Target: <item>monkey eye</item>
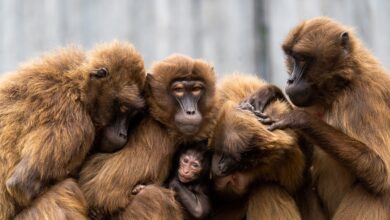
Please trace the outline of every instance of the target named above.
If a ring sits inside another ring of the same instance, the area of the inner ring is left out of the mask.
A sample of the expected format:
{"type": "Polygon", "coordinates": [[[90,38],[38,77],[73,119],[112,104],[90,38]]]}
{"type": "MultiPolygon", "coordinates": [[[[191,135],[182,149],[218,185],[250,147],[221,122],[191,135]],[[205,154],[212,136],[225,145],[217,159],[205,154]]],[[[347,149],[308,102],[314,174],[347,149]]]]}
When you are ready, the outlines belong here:
{"type": "Polygon", "coordinates": [[[305,57],[304,57],[300,55],[292,55],[293,58],[295,62],[300,63],[305,62],[305,57]]]}
{"type": "Polygon", "coordinates": [[[197,96],[200,95],[201,91],[202,93],[203,87],[201,86],[194,86],[192,89],[192,91],[193,95],[197,96]]]}
{"type": "Polygon", "coordinates": [[[184,163],[188,163],[190,161],[186,158],[184,158],[183,161],[184,163]]]}
{"type": "Polygon", "coordinates": [[[172,88],[174,95],[180,97],[184,95],[184,86],[182,84],[178,84],[176,85],[172,88]]]}
{"type": "Polygon", "coordinates": [[[195,163],[193,163],[192,166],[194,168],[199,168],[200,167],[199,164],[195,163]]]}

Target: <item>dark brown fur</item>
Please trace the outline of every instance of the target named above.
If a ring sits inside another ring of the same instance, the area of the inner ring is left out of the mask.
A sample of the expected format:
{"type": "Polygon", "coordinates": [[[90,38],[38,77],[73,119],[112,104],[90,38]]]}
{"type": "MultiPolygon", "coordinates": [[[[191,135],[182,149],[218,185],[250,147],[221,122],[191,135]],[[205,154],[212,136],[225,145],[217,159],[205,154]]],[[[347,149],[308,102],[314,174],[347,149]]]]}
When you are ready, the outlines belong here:
{"type": "MultiPolygon", "coordinates": [[[[335,219],[390,219],[390,100],[390,77],[388,73],[362,44],[350,29],[326,17],[319,17],[302,22],[289,33],[282,47],[287,55],[303,53],[316,59],[304,77],[316,89],[311,93],[316,100],[306,107],[298,108],[279,121],[276,128],[294,128],[308,137],[310,141],[318,146],[315,151],[313,166],[314,184],[329,217],[335,219]],[[349,37],[348,43],[343,43],[340,38],[342,33],[348,33],[349,37]]],[[[293,65],[291,56],[287,56],[287,65],[290,73],[293,65]]]]}
{"type": "Polygon", "coordinates": [[[201,60],[197,60],[181,55],[174,55],[160,62],[155,63],[152,68],[152,78],[147,82],[146,95],[150,113],[134,131],[124,149],[112,154],[98,154],[88,161],[81,173],[80,183],[90,207],[94,209],[100,209],[109,214],[114,214],[121,219],[182,219],[182,211],[180,205],[175,201],[173,191],[166,189],[161,186],[168,176],[172,158],[178,146],[181,142],[208,138],[211,121],[214,103],[214,87],[215,79],[214,73],[210,65],[201,60]],[[191,136],[185,136],[178,132],[176,128],[172,126],[172,116],[175,112],[174,105],[168,98],[168,88],[172,80],[179,78],[194,78],[201,78],[207,85],[206,97],[199,108],[204,117],[201,129],[198,134],[191,136]],[[135,196],[130,193],[137,184],[154,184],[153,188],[148,186],[135,196]]]}
{"type": "MultiPolygon", "coordinates": [[[[220,111],[218,116],[217,125],[211,140],[211,145],[217,152],[222,151],[239,157],[239,153],[255,148],[259,152],[263,152],[257,157],[258,164],[248,170],[239,171],[250,177],[250,185],[242,192],[244,200],[240,202],[241,208],[235,209],[227,208],[222,206],[222,210],[217,210],[214,218],[219,219],[226,219],[232,216],[237,216],[233,219],[239,219],[245,216],[249,219],[300,219],[300,213],[293,197],[293,195],[303,183],[305,164],[305,159],[302,151],[297,143],[298,141],[297,136],[292,130],[269,132],[265,126],[259,123],[255,115],[250,111],[239,109],[239,103],[261,89],[265,89],[269,88],[266,83],[253,76],[237,75],[227,77],[218,89],[220,111]],[[246,199],[244,194],[248,194],[246,199]]],[[[277,115],[289,111],[290,107],[288,103],[278,100],[270,103],[265,109],[265,113],[269,115],[277,115]]]]}
{"type": "Polygon", "coordinates": [[[74,219],[82,215],[81,206],[85,204],[74,184],[68,181],[59,182],[76,171],[83,161],[92,144],[96,130],[108,124],[112,117],[111,107],[114,98],[118,98],[124,102],[142,106],[143,102],[139,95],[144,82],[145,74],[142,58],[130,44],[116,42],[115,43],[102,45],[86,56],[80,50],[73,48],[63,49],[25,65],[2,82],[0,89],[0,177],[0,211],[0,219],[9,219],[26,206],[32,205],[31,213],[27,210],[23,211],[23,216],[34,216],[33,212],[52,217],[64,218],[63,213],[68,217],[72,216],[70,211],[60,210],[55,213],[50,211],[56,207],[49,208],[50,204],[44,204],[43,200],[64,202],[64,204],[54,204],[58,208],[72,206],[76,206],[74,219]],[[109,76],[101,79],[91,79],[90,71],[103,67],[110,72],[109,76]],[[61,182],[34,200],[37,194],[45,192],[47,184],[61,182]],[[66,192],[78,194],[72,201],[70,196],[62,198],[66,192]],[[66,189],[73,184],[72,189],[66,189]]]}

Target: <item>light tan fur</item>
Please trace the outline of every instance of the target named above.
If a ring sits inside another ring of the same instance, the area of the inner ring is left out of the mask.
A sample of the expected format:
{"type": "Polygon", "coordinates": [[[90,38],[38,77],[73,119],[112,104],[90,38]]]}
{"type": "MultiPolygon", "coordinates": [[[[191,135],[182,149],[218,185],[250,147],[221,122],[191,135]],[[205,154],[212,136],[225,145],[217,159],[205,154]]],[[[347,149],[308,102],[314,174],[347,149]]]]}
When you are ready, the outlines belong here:
{"type": "MultiPolygon", "coordinates": [[[[59,50],[26,64],[2,81],[0,88],[0,177],[0,210],[0,219],[9,219],[26,206],[31,205],[31,200],[26,193],[19,190],[20,185],[30,186],[41,185],[38,192],[45,191],[46,181],[54,182],[63,180],[72,173],[76,172],[83,161],[92,144],[96,129],[104,126],[112,119],[111,105],[117,94],[122,97],[126,97],[125,102],[131,101],[137,105],[143,105],[143,101],[139,96],[139,88],[143,87],[145,75],[142,58],[131,44],[115,42],[110,44],[103,44],[85,56],[81,50],[74,48],[67,48],[59,50]],[[111,74],[107,77],[100,80],[90,79],[90,72],[101,67],[107,68],[111,74]],[[130,90],[133,94],[123,95],[130,90]]],[[[35,208],[47,208],[38,202],[35,208]]],[[[61,204],[57,207],[68,206],[73,204],[61,204]]],[[[75,196],[75,205],[80,203],[75,196]]],[[[48,196],[57,194],[48,192],[48,196]]],[[[79,217],[79,212],[74,214],[79,217]]]]}
{"type": "Polygon", "coordinates": [[[80,184],[83,191],[91,208],[101,209],[110,214],[115,214],[120,219],[182,219],[182,210],[178,202],[172,199],[173,191],[165,189],[161,186],[168,176],[173,155],[177,151],[177,146],[183,142],[194,141],[207,138],[212,125],[212,112],[215,112],[214,108],[215,78],[214,73],[210,65],[201,60],[197,60],[181,55],[174,55],[152,65],[152,74],[153,78],[146,83],[146,97],[150,112],[136,129],[123,149],[113,154],[99,154],[91,158],[83,168],[80,179],[80,184]],[[173,125],[174,105],[169,99],[168,88],[173,80],[178,78],[192,79],[192,77],[203,80],[206,85],[206,97],[203,104],[199,107],[204,117],[200,131],[196,134],[191,136],[182,135],[173,125]],[[130,193],[137,184],[154,184],[153,188],[148,186],[135,196],[130,193]]]}
{"type": "Polygon", "coordinates": [[[80,220],[87,219],[87,205],[84,197],[75,180],[71,179],[65,179],[49,189],[37,199],[33,203],[29,208],[24,210],[15,217],[15,220],[29,219],[30,220],[34,219],[39,220],[67,219],[76,219],[80,220]]]}
{"type": "MultiPolygon", "coordinates": [[[[238,108],[240,102],[244,100],[268,84],[254,76],[239,74],[235,74],[226,77],[218,87],[219,106],[221,106],[219,113],[215,130],[211,140],[211,146],[223,146],[223,151],[231,153],[241,152],[253,145],[263,151],[265,156],[258,159],[262,162],[257,167],[253,168],[250,172],[254,173],[255,181],[261,183],[260,185],[255,186],[249,195],[248,203],[246,215],[250,219],[299,219],[300,215],[294,200],[292,196],[301,185],[303,180],[303,174],[305,167],[305,158],[297,142],[297,137],[295,133],[290,130],[282,131],[268,131],[266,126],[260,123],[252,112],[238,108]],[[276,185],[261,185],[263,183],[273,183],[276,185]],[[277,211],[271,207],[278,207],[277,211]]],[[[290,110],[290,104],[277,100],[268,105],[265,110],[265,113],[272,116],[276,116],[290,110]]]]}

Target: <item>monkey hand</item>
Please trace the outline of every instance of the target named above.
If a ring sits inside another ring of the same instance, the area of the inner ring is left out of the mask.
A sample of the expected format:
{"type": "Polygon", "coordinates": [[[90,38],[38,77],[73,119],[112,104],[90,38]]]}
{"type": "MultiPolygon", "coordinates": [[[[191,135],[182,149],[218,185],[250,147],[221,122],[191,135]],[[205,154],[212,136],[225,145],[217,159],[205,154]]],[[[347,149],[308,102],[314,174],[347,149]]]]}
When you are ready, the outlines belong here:
{"type": "Polygon", "coordinates": [[[173,178],[170,182],[169,185],[169,189],[173,189],[172,190],[176,191],[177,188],[180,187],[181,184],[180,183],[178,179],[177,178],[173,178]]]}
{"type": "Polygon", "coordinates": [[[38,173],[29,169],[28,169],[26,160],[22,160],[15,168],[13,173],[6,181],[6,186],[8,191],[21,206],[29,204],[34,197],[40,192],[41,188],[41,182],[38,173]]]}
{"type": "Polygon", "coordinates": [[[263,113],[264,109],[272,102],[278,99],[281,100],[286,100],[282,92],[277,86],[273,85],[270,84],[257,90],[257,91],[244,100],[239,104],[239,108],[246,110],[248,110],[254,112],[263,113]]]}
{"type": "Polygon", "coordinates": [[[308,123],[311,118],[310,114],[303,110],[300,110],[296,109],[280,115],[276,118],[271,118],[263,114],[259,116],[258,115],[258,120],[262,123],[266,125],[268,125],[268,130],[272,131],[278,129],[287,129],[285,128],[299,129],[304,128],[308,123]]]}
{"type": "Polygon", "coordinates": [[[140,193],[140,192],[147,186],[143,184],[139,184],[135,186],[132,191],[132,195],[136,195],[140,193]]]}
{"type": "Polygon", "coordinates": [[[101,209],[95,208],[90,208],[89,211],[88,215],[89,219],[94,220],[98,220],[107,219],[105,218],[106,216],[106,212],[101,209]]]}

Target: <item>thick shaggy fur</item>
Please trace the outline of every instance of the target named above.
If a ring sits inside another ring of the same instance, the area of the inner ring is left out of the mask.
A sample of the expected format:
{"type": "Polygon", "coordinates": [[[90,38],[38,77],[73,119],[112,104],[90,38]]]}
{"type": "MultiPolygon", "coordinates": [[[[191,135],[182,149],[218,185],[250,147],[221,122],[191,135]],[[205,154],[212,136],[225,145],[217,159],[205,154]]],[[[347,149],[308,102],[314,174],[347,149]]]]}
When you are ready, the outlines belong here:
{"type": "Polygon", "coordinates": [[[15,219],[19,220],[26,219],[48,220],[57,219],[87,219],[87,205],[84,197],[75,180],[71,179],[66,179],[48,189],[47,191],[34,201],[32,205],[17,215],[15,219]]]}
{"type": "Polygon", "coordinates": [[[215,104],[216,100],[215,89],[216,80],[213,68],[211,65],[204,61],[199,59],[192,59],[186,56],[176,54],[154,64],[151,69],[153,77],[149,82],[151,88],[149,96],[147,97],[150,108],[150,114],[157,120],[166,125],[171,135],[175,136],[178,142],[182,142],[203,140],[209,137],[209,136],[214,124],[216,111],[215,104]],[[200,99],[198,105],[203,118],[201,126],[199,130],[196,134],[188,136],[183,134],[178,131],[173,122],[176,109],[176,104],[172,102],[174,101],[166,94],[173,79],[199,79],[204,82],[207,90],[206,94],[200,99]]]}
{"type": "Polygon", "coordinates": [[[144,188],[139,195],[136,196],[132,202],[131,207],[133,208],[128,208],[122,213],[118,217],[118,219],[123,220],[131,219],[148,220],[178,220],[183,219],[183,215],[181,211],[181,207],[176,200],[174,191],[157,186],[153,185],[149,185],[144,188]],[[136,209],[141,208],[142,210],[136,209]]]}
{"type": "Polygon", "coordinates": [[[214,73],[210,65],[203,61],[180,55],[175,55],[155,64],[152,68],[153,79],[149,79],[146,86],[146,97],[150,112],[134,131],[125,147],[121,150],[112,154],[99,154],[91,158],[82,169],[80,180],[80,184],[83,191],[91,208],[102,210],[121,219],[182,219],[181,205],[172,199],[173,192],[162,187],[162,183],[168,177],[173,156],[181,142],[202,139],[206,138],[209,133],[203,131],[211,127],[210,113],[213,109],[214,99],[214,73]],[[204,119],[201,131],[196,135],[189,137],[185,137],[172,126],[175,110],[172,102],[167,99],[170,82],[178,78],[188,78],[195,77],[204,81],[207,86],[206,96],[199,107],[204,119]],[[148,186],[136,196],[130,193],[137,184],[156,184],[152,187],[148,186]]]}
{"type": "MultiPolygon", "coordinates": [[[[306,110],[321,109],[323,112],[323,120],[337,130],[322,134],[327,138],[322,138],[320,133],[311,141],[322,147],[315,150],[313,167],[314,183],[328,216],[334,219],[390,219],[390,104],[390,75],[362,44],[349,27],[344,26],[326,17],[318,17],[301,23],[289,33],[283,45],[284,49],[300,48],[324,61],[312,68],[312,72],[308,76],[310,81],[320,88],[321,94],[318,94],[318,101],[306,110]],[[345,56],[337,56],[338,41],[340,34],[347,31],[349,35],[349,42],[345,56]]],[[[317,129],[316,125],[312,123],[313,127],[317,129]]],[[[287,60],[288,66],[292,64],[287,60]]]]}
{"type": "MultiPolygon", "coordinates": [[[[305,167],[305,159],[300,147],[297,143],[297,137],[295,133],[290,130],[269,132],[264,125],[260,123],[252,112],[245,110],[238,109],[239,102],[247,98],[258,90],[264,88],[267,84],[253,76],[236,74],[226,77],[218,88],[219,101],[218,102],[221,107],[217,121],[217,124],[210,144],[218,151],[222,151],[234,155],[255,148],[260,152],[262,152],[258,159],[259,163],[249,171],[253,174],[255,184],[246,201],[247,205],[242,207],[248,211],[236,210],[232,211],[241,213],[241,217],[246,215],[250,219],[299,219],[300,215],[296,204],[292,196],[301,185],[303,180],[303,175],[305,167]],[[271,186],[266,184],[271,182],[271,186]]],[[[281,101],[277,101],[271,102],[265,110],[266,114],[274,116],[281,114],[290,110],[289,104],[281,101]]],[[[236,216],[237,214],[233,213],[229,213],[230,208],[221,213],[236,216]]],[[[216,216],[217,219],[221,217],[216,216]]]]}
{"type": "MultiPolygon", "coordinates": [[[[78,169],[90,148],[95,134],[95,130],[108,124],[112,117],[111,106],[116,98],[138,105],[143,105],[139,90],[143,86],[145,75],[142,58],[130,44],[115,42],[100,46],[86,56],[80,50],[73,48],[62,49],[25,65],[2,82],[0,89],[0,157],[0,179],[0,219],[9,219],[26,206],[31,205],[31,197],[45,189],[48,182],[59,182],[78,169]],[[90,71],[103,67],[109,70],[109,76],[102,79],[91,79],[90,71]]],[[[35,208],[46,208],[46,205],[36,205],[35,208]]],[[[75,205],[80,204],[75,196],[75,205]]],[[[55,195],[55,193],[48,193],[44,196],[55,195]]],[[[59,204],[65,207],[73,204],[59,204]]]]}

